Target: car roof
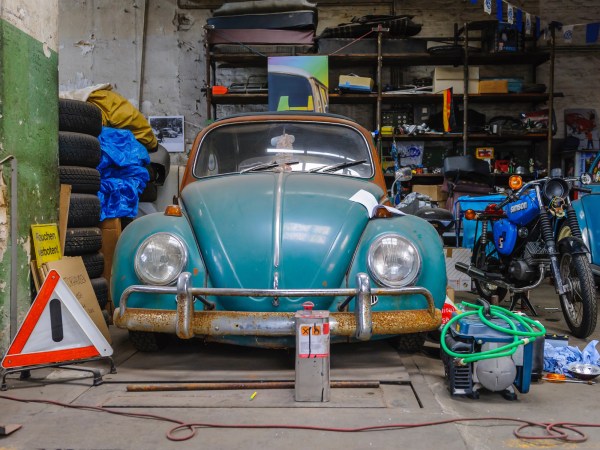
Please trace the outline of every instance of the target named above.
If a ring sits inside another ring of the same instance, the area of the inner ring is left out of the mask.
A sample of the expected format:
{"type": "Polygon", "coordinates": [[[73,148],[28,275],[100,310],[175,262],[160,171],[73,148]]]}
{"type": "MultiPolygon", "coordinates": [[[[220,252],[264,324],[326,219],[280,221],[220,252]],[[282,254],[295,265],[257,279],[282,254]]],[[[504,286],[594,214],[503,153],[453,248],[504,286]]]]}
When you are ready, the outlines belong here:
{"type": "Polygon", "coordinates": [[[241,113],[229,115],[218,119],[215,121],[217,122],[228,119],[241,117],[258,116],[281,116],[283,119],[287,116],[296,116],[319,117],[335,118],[340,119],[347,120],[352,122],[357,123],[355,120],[349,117],[337,114],[327,113],[322,113],[311,111],[276,111],[254,112],[241,113]]]}

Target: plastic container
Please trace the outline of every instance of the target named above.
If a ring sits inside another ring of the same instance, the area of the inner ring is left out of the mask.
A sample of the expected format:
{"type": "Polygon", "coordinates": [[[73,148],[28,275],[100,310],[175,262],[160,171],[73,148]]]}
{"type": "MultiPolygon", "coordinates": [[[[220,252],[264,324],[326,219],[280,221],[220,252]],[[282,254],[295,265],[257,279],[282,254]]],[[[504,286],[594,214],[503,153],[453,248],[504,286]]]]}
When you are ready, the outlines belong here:
{"type": "MultiPolygon", "coordinates": [[[[462,238],[462,247],[472,249],[474,244],[481,234],[481,224],[474,220],[463,220],[464,212],[468,209],[472,209],[478,211],[484,210],[487,205],[493,203],[499,203],[506,198],[504,194],[494,194],[493,195],[477,196],[465,196],[459,197],[454,206],[454,215],[456,222],[459,226],[457,228],[458,233],[462,227],[463,240],[462,238]]],[[[488,230],[492,230],[490,223],[488,221],[488,230]]]]}

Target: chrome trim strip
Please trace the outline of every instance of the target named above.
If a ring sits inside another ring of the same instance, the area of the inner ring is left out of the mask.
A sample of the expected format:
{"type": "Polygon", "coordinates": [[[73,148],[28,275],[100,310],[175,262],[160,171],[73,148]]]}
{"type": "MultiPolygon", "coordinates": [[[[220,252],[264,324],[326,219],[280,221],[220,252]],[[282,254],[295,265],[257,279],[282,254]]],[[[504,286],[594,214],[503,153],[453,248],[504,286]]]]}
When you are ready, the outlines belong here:
{"type": "Polygon", "coordinates": [[[280,249],[282,234],[281,226],[282,206],[282,201],[283,179],[284,172],[280,172],[277,178],[277,182],[275,190],[274,209],[274,247],[273,262],[276,269],[279,267],[280,259],[280,249]]]}

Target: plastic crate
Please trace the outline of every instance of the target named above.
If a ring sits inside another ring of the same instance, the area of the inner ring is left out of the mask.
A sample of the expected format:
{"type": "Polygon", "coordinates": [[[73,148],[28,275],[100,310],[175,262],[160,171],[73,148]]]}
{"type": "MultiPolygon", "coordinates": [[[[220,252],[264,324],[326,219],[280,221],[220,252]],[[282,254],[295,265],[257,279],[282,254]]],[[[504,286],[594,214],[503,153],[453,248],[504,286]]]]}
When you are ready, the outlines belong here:
{"type": "MultiPolygon", "coordinates": [[[[481,225],[475,220],[463,220],[464,211],[471,209],[478,211],[484,210],[487,205],[493,203],[499,203],[507,197],[502,194],[493,194],[482,196],[463,196],[458,198],[455,203],[453,212],[457,226],[457,237],[462,229],[462,247],[472,249],[474,244],[481,234],[481,225]]],[[[491,230],[491,225],[488,221],[488,229],[491,230]]]]}

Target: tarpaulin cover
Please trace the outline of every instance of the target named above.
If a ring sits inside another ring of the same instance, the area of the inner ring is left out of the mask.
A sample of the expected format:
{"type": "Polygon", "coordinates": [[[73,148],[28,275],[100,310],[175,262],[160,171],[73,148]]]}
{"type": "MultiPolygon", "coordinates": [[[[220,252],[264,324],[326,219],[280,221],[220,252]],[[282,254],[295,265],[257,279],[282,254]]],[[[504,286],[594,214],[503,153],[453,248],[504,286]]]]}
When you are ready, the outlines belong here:
{"type": "Polygon", "coordinates": [[[104,126],[131,130],[137,140],[143,144],[150,151],[154,151],[158,144],[157,140],[147,119],[128,100],[117,93],[108,88],[93,91],[88,96],[87,101],[94,104],[100,108],[102,115],[102,121],[104,126]]]}
{"type": "Polygon", "coordinates": [[[149,174],[145,166],[151,162],[146,148],[138,142],[132,132],[128,130],[103,127],[102,132],[99,137],[102,153],[101,161],[97,168],[101,175],[101,186],[98,194],[101,204],[101,221],[108,218],[125,217],[136,217],[138,210],[138,197],[143,191],[149,179],[149,174]]]}

